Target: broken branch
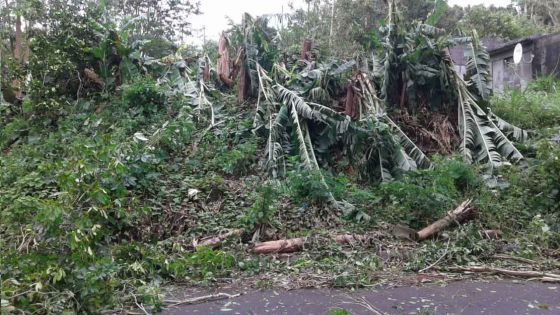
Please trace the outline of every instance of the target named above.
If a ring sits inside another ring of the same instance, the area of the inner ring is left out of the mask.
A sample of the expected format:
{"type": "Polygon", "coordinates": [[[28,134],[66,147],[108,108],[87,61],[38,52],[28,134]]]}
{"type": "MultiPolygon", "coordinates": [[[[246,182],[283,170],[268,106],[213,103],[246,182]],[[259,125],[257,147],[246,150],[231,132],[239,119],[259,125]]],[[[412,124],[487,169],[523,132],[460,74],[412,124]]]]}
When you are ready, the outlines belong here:
{"type": "Polygon", "coordinates": [[[446,268],[447,271],[454,272],[464,272],[481,273],[485,273],[500,274],[514,277],[529,278],[539,278],[544,281],[555,281],[560,282],[560,275],[538,271],[522,270],[510,270],[501,268],[497,268],[482,266],[474,266],[470,267],[450,267],[446,268]]]}
{"type": "Polygon", "coordinates": [[[165,302],[174,304],[169,305],[168,308],[186,304],[195,304],[210,301],[214,301],[224,299],[228,299],[240,296],[242,294],[234,294],[220,293],[216,293],[218,294],[213,294],[194,298],[181,301],[176,301],[166,300],[165,302]]]}
{"type": "Polygon", "coordinates": [[[444,217],[435,222],[421,230],[417,232],[417,240],[422,241],[427,239],[438,233],[449,226],[454,222],[461,222],[469,218],[473,214],[474,210],[470,205],[473,200],[469,199],[465,201],[454,210],[450,212],[444,217]]]}

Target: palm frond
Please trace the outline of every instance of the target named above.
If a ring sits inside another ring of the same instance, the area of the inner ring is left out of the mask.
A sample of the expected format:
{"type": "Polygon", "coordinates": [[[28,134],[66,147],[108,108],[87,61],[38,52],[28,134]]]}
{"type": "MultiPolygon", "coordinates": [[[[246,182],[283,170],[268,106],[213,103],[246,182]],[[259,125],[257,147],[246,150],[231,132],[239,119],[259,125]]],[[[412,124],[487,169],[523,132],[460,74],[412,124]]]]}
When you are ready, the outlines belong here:
{"type": "Polygon", "coordinates": [[[306,101],[299,94],[292,90],[286,88],[279,84],[275,84],[274,88],[278,94],[281,102],[291,107],[300,115],[304,118],[312,120],[322,121],[322,115],[318,112],[312,109],[306,101]]]}
{"type": "Polygon", "coordinates": [[[501,118],[495,114],[488,107],[488,117],[508,138],[518,142],[524,142],[529,139],[529,135],[527,131],[509,123],[501,118]]]}
{"type": "Polygon", "coordinates": [[[499,166],[506,160],[517,161],[523,159],[523,156],[494,122],[489,115],[484,112],[478,105],[475,100],[474,96],[468,91],[467,84],[452,66],[450,68],[455,78],[455,82],[457,90],[459,126],[461,141],[461,151],[466,161],[488,164],[490,171],[499,166]]]}
{"type": "Polygon", "coordinates": [[[476,30],[473,30],[469,48],[465,53],[468,59],[466,64],[467,70],[467,74],[476,89],[477,94],[484,100],[486,100],[490,97],[491,93],[490,61],[489,55],[480,42],[476,30]]]}

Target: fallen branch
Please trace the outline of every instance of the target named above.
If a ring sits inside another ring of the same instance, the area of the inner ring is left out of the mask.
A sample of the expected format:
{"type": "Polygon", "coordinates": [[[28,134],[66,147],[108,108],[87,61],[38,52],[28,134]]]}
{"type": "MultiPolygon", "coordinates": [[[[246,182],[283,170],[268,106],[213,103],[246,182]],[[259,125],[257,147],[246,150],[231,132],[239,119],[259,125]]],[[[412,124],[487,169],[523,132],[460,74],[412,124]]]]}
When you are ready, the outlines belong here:
{"type": "Polygon", "coordinates": [[[543,281],[552,282],[560,282],[560,274],[554,274],[545,272],[535,271],[512,270],[482,266],[474,266],[470,267],[447,267],[446,270],[452,272],[462,272],[481,273],[485,273],[500,274],[514,277],[529,278],[538,278],[543,281]]]}
{"type": "Polygon", "coordinates": [[[465,201],[454,210],[450,212],[444,217],[435,222],[421,230],[417,232],[417,240],[422,241],[427,239],[438,233],[449,226],[453,223],[456,222],[460,223],[466,220],[473,215],[474,209],[470,205],[472,200],[469,199],[465,201]]]}
{"type": "Polygon", "coordinates": [[[539,264],[537,261],[520,257],[513,256],[507,255],[496,254],[491,257],[495,259],[500,259],[516,261],[519,262],[532,265],[537,265],[539,264]]]}
{"type": "Polygon", "coordinates": [[[217,236],[213,236],[207,237],[197,240],[193,240],[193,247],[197,248],[203,246],[214,248],[219,247],[222,243],[228,239],[233,236],[241,236],[243,232],[244,231],[240,229],[236,229],[217,236]]]}
{"type": "Polygon", "coordinates": [[[240,293],[236,294],[218,293],[217,294],[213,294],[194,298],[181,301],[177,301],[167,300],[163,302],[170,303],[174,303],[172,304],[167,306],[168,308],[187,304],[196,304],[211,301],[213,301],[225,299],[229,299],[240,296],[241,295],[240,293]]]}

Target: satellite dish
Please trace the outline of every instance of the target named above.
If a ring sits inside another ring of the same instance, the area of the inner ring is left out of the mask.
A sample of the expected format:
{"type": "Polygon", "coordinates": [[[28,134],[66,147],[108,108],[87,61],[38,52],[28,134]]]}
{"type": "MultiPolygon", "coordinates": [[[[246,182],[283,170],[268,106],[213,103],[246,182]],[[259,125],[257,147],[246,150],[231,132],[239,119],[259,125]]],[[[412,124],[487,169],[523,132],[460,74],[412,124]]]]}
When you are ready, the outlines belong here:
{"type": "Polygon", "coordinates": [[[520,42],[515,47],[513,55],[513,60],[515,64],[519,64],[521,62],[523,53],[523,48],[520,42]]]}

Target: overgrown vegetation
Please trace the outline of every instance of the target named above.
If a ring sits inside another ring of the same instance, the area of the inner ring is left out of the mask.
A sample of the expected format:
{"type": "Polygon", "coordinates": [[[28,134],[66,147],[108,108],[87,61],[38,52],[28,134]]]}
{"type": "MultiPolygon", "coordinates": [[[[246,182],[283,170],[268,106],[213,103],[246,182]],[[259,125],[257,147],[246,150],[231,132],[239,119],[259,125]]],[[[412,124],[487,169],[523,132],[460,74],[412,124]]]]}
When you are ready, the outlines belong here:
{"type": "MultiPolygon", "coordinates": [[[[394,280],[437,263],[443,265],[482,263],[501,253],[548,262],[559,257],[560,242],[560,82],[555,78],[541,78],[524,90],[492,96],[489,86],[488,56],[475,31],[463,38],[444,32],[446,3],[437,0],[434,5],[389,1],[382,12],[369,12],[377,21],[359,28],[326,27],[329,21],[318,14],[326,9],[320,0],[306,11],[293,13],[292,20],[306,23],[276,30],[264,19],[245,15],[242,24],[231,26],[221,52],[191,50],[171,43],[182,35],[169,18],[196,13],[197,7],[186,0],[156,7],[155,19],[146,19],[146,0],[136,3],[140,17],[120,17],[125,10],[119,3],[82,3],[22,1],[10,3],[9,21],[43,22],[50,27],[1,30],[13,36],[2,42],[2,96],[0,104],[0,211],[1,313],[95,313],[139,309],[152,313],[165,307],[165,290],[171,283],[195,286],[218,285],[237,277],[258,288],[291,282],[294,287],[320,285],[351,287],[375,284],[384,276],[394,280]],[[478,218],[421,244],[399,238],[392,230],[396,225],[419,229],[435,221],[468,198],[473,198],[478,218]],[[307,236],[306,251],[288,259],[251,254],[248,249],[257,242],[307,236]],[[446,49],[461,42],[469,47],[467,76],[458,74],[446,49]],[[370,249],[331,243],[333,234],[364,233],[377,241],[360,244],[370,249]],[[202,247],[198,241],[240,228],[242,236],[202,247]],[[502,239],[489,239],[482,231],[501,231],[502,239]],[[356,53],[350,57],[341,45],[343,38],[356,53]],[[212,68],[217,54],[228,67],[212,68]],[[411,19],[416,4],[425,15],[411,19]]],[[[344,14],[335,22],[342,26],[354,8],[340,0],[344,14]]],[[[364,2],[355,8],[370,8],[364,2]]]]}

